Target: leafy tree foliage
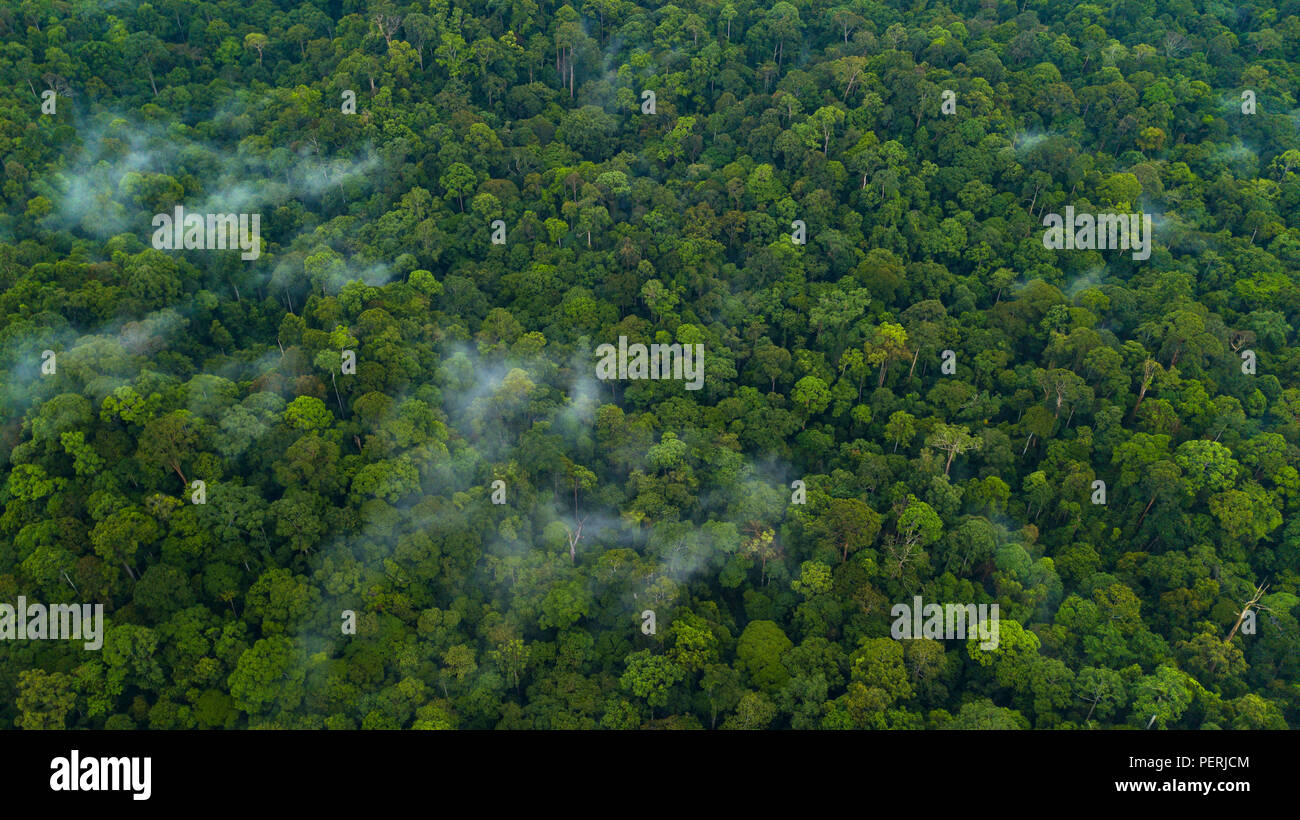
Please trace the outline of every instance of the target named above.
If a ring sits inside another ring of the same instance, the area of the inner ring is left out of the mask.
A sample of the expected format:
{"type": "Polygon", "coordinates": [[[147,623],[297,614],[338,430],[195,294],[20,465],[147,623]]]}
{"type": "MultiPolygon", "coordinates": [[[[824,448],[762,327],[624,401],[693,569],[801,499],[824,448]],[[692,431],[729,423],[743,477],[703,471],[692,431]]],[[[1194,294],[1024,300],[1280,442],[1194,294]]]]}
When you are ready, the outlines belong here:
{"type": "Polygon", "coordinates": [[[31,3],[0,6],[0,601],[101,602],[106,610],[102,651],[63,641],[0,641],[0,728],[158,728],[1277,728],[1300,725],[1300,143],[1293,116],[1300,63],[1300,7],[1174,3],[726,2],[306,2],[31,3]],[[1043,247],[1042,218],[1068,207],[1157,214],[1152,256],[1043,247]],[[261,254],[153,248],[151,219],[174,208],[260,214],[261,254]],[[1001,643],[890,639],[892,604],[924,601],[999,605],[1001,643]],[[594,379],[597,346],[630,342],[703,345],[705,382],[594,379]]]}

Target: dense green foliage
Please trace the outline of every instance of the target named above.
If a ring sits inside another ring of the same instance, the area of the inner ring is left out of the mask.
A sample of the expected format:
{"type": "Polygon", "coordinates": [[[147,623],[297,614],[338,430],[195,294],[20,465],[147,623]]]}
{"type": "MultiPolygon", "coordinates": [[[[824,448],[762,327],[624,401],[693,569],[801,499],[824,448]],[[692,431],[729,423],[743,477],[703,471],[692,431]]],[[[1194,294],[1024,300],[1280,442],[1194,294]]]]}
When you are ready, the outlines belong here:
{"type": "Polygon", "coordinates": [[[749,728],[1284,727],[1300,723],[1300,357],[1295,344],[1300,318],[1300,3],[1002,0],[939,3],[683,1],[484,2],[20,0],[0,5],[0,601],[103,602],[107,637],[98,653],[59,641],[0,641],[0,727],[749,728]],[[1066,208],[1155,214],[1155,252],[1052,251],[1042,246],[1041,216],[1066,208]],[[150,218],[179,204],[196,211],[261,213],[262,256],[152,248],[150,218]],[[593,349],[618,339],[704,344],[704,389],[672,381],[595,381],[593,349]],[[925,600],[1000,604],[1001,645],[889,638],[892,604],[925,600]],[[1257,629],[1229,634],[1258,588],[1257,629]],[[807,223],[808,245],[790,242],[791,221],[807,223]],[[956,91],[957,114],[940,113],[942,90],[956,91]],[[496,218],[509,228],[504,247],[488,238],[496,218]],[[1258,94],[1258,113],[1242,114],[1242,90],[1258,94]],[[58,90],[56,113],[40,113],[45,89],[58,90]],[[41,374],[43,350],[57,352],[57,372],[41,374]],[[190,503],[193,480],[206,482],[206,504],[190,503]],[[1094,479],[1106,481],[1107,504],[1092,504],[1094,479]],[[357,634],[342,634],[343,611],[357,613],[357,634]],[[645,89],[656,91],[657,113],[641,113],[645,89]],[[341,371],[343,350],[356,351],[356,374],[341,371]]]}

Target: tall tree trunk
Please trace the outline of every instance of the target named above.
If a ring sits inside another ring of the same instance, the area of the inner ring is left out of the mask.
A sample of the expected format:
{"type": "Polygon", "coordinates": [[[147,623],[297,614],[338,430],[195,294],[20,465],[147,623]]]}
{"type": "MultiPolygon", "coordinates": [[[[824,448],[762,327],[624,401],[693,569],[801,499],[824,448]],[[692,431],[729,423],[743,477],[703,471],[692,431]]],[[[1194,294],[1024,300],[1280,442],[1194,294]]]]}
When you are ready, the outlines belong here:
{"type": "Polygon", "coordinates": [[[337,388],[336,377],[334,373],[331,373],[331,378],[334,391],[336,394],[336,401],[339,407],[341,417],[345,412],[341,401],[341,397],[337,388]]]}
{"type": "Polygon", "coordinates": [[[1147,515],[1157,497],[1158,493],[1153,493],[1153,494],[1137,524],[1138,529],[1139,528],[1147,515]]]}

